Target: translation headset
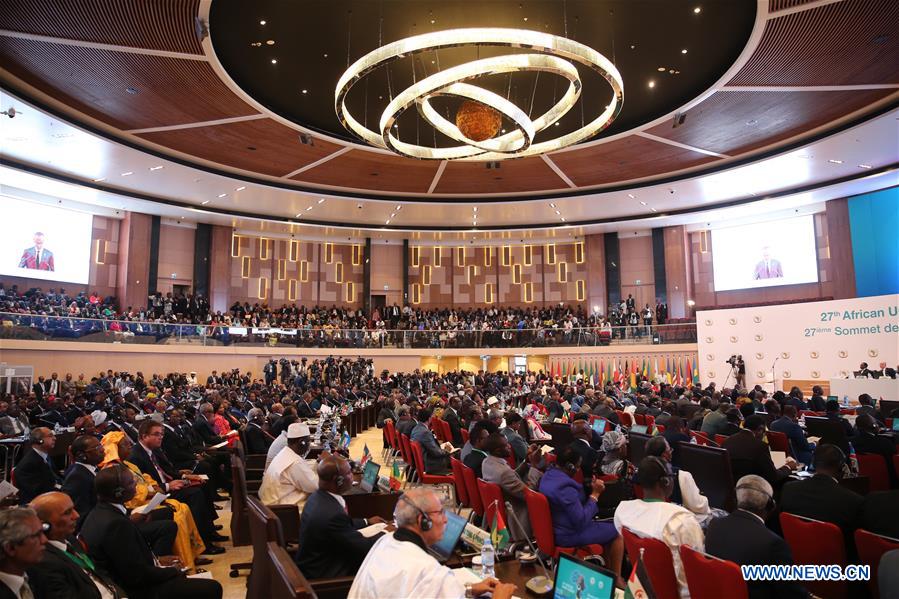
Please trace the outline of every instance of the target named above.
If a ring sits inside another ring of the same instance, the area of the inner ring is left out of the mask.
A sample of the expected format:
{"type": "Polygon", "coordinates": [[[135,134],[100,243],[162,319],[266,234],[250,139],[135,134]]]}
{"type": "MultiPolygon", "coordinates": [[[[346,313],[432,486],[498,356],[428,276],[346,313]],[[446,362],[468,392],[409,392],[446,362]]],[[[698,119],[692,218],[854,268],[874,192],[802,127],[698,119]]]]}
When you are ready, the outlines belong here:
{"type": "Polygon", "coordinates": [[[418,511],[420,515],[419,524],[420,529],[425,532],[433,528],[433,521],[431,517],[411,500],[407,498],[404,493],[400,498],[418,511]]]}
{"type": "Polygon", "coordinates": [[[124,499],[127,490],[122,480],[122,472],[126,467],[120,467],[118,473],[118,485],[113,489],[112,494],[113,498],[117,501],[121,503],[124,499]]]}
{"type": "Polygon", "coordinates": [[[738,491],[742,489],[752,491],[763,495],[767,498],[767,502],[765,508],[768,512],[775,511],[776,503],[772,495],[763,490],[755,488],[751,486],[747,485],[739,485],[734,489],[738,491]]]}

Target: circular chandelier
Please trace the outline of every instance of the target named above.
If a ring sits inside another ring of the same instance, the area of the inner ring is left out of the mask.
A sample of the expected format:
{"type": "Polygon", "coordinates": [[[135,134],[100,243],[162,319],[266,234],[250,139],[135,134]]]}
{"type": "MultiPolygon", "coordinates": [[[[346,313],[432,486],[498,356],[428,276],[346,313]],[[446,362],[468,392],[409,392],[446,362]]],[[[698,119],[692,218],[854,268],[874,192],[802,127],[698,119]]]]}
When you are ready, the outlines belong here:
{"type": "Polygon", "coordinates": [[[341,76],[335,91],[335,111],[344,127],[368,144],[416,159],[437,160],[493,161],[537,155],[557,150],[592,137],[609,126],[621,111],[623,99],[623,81],[616,67],[605,56],[585,45],[563,37],[527,30],[496,28],[467,28],[424,34],[400,40],[378,48],[357,60],[341,76]],[[460,46],[493,46],[524,49],[527,53],[505,55],[475,60],[445,69],[418,81],[393,96],[380,117],[378,130],[372,130],[352,116],[346,105],[346,98],[352,87],[376,69],[415,54],[460,46]],[[471,83],[481,77],[518,72],[544,72],[565,78],[568,83],[565,93],[551,108],[534,120],[507,98],[471,83]],[[536,135],[553,125],[574,107],[581,95],[582,84],[574,62],[580,64],[601,75],[611,85],[612,99],[600,114],[574,131],[535,143],[536,135]],[[459,145],[434,148],[401,141],[394,132],[394,125],[402,114],[414,106],[426,123],[459,145]],[[431,103],[431,99],[440,96],[450,96],[462,99],[465,114],[457,115],[457,124],[441,116],[431,103]],[[497,137],[493,125],[504,116],[512,125],[512,130],[497,137]]]}

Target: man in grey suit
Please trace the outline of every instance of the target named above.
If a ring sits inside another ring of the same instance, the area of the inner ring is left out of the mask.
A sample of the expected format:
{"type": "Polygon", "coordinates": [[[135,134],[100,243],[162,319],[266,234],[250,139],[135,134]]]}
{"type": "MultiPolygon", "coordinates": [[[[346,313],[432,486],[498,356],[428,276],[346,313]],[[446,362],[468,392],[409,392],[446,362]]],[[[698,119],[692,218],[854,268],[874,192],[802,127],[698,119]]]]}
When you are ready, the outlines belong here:
{"type": "Polygon", "coordinates": [[[784,277],[781,265],[779,261],[770,257],[770,248],[766,245],[763,249],[763,259],[756,264],[753,276],[753,280],[760,280],[784,277]]]}
{"type": "Polygon", "coordinates": [[[410,440],[418,442],[421,446],[422,450],[425,472],[429,474],[445,474],[449,472],[449,454],[439,447],[433,433],[429,430],[427,426],[432,414],[432,410],[423,407],[418,413],[416,418],[417,423],[411,431],[410,440]]]}

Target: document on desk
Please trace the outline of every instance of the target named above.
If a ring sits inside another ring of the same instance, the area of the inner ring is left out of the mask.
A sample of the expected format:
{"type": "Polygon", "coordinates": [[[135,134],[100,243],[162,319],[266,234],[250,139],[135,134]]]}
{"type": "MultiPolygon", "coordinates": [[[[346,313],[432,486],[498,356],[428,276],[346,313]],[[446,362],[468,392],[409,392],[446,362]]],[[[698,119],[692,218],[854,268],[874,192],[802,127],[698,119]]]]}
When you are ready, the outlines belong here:
{"type": "Polygon", "coordinates": [[[367,538],[373,537],[378,534],[382,532],[389,526],[385,523],[376,523],[360,529],[357,531],[367,538]]]}
{"type": "Polygon", "coordinates": [[[208,571],[204,572],[190,575],[187,576],[187,578],[202,579],[214,579],[212,573],[208,571]]]}
{"type": "Polygon", "coordinates": [[[460,568],[453,568],[450,570],[456,579],[463,584],[476,584],[482,581],[484,579],[470,568],[466,567],[460,568]]]}
{"type": "Polygon", "coordinates": [[[5,480],[0,481],[0,500],[5,499],[5,498],[18,492],[18,488],[17,488],[9,482],[5,480]]]}
{"type": "Polygon", "coordinates": [[[152,499],[146,504],[132,510],[133,513],[146,514],[153,510],[160,505],[170,496],[162,493],[156,493],[152,499]]]}
{"type": "Polygon", "coordinates": [[[786,452],[776,451],[771,451],[771,456],[775,469],[779,469],[786,464],[786,452]]]}

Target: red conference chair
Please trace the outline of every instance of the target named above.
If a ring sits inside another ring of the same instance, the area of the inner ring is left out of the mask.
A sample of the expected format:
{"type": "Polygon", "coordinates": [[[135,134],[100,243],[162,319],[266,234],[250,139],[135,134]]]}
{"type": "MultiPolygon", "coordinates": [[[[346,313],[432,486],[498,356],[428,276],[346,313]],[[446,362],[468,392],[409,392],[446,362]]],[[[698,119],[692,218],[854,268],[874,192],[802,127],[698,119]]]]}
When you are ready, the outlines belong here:
{"type": "Polygon", "coordinates": [[[441,484],[454,485],[453,477],[449,475],[430,474],[425,471],[424,464],[423,454],[421,446],[417,441],[411,441],[411,450],[415,466],[419,479],[422,484],[441,484]]]}
{"type": "Polygon", "coordinates": [[[622,410],[616,410],[616,414],[618,415],[620,424],[623,426],[630,428],[633,424],[633,420],[630,413],[628,413],[622,410]]]}
{"type": "Polygon", "coordinates": [[[647,425],[647,434],[652,434],[653,429],[655,425],[655,417],[651,415],[644,415],[645,424],[647,425]]]}
{"type": "Polygon", "coordinates": [[[691,599],[718,599],[723,596],[722,589],[727,589],[727,596],[731,599],[749,599],[748,589],[740,568],[736,563],[720,559],[702,552],[697,551],[686,545],[680,545],[679,551],[690,594],[691,599]]]}
{"type": "Polygon", "coordinates": [[[592,555],[601,555],[603,551],[603,546],[594,544],[581,547],[562,547],[555,544],[549,500],[541,493],[525,487],[525,497],[529,518],[538,549],[543,553],[557,559],[560,553],[584,557],[592,555]]]}
{"type": "Polygon", "coordinates": [[[679,599],[678,583],[675,574],[672,554],[668,546],[660,540],[642,536],[626,527],[622,527],[622,534],[626,550],[632,564],[637,563],[642,548],[643,552],[643,561],[657,599],[679,599]]]}
{"type": "Polygon", "coordinates": [[[456,496],[461,507],[470,507],[470,502],[464,478],[463,465],[461,461],[451,456],[450,460],[453,476],[453,480],[456,491],[456,496]]]}
{"type": "Polygon", "coordinates": [[[645,425],[646,423],[646,418],[645,414],[641,414],[635,413],[633,415],[634,423],[640,425],[645,425]]]}
{"type": "Polygon", "coordinates": [[[692,437],[698,445],[708,446],[710,441],[707,434],[700,431],[691,431],[690,433],[692,437]]]}
{"type": "Polygon", "coordinates": [[[723,443],[728,439],[727,435],[716,434],[715,433],[714,438],[715,443],[719,446],[723,446],[723,443]]]}
{"type": "Polygon", "coordinates": [[[557,456],[553,453],[547,453],[543,455],[547,465],[548,465],[556,462],[557,458],[557,456]]]}
{"type": "Polygon", "coordinates": [[[784,433],[775,431],[769,429],[766,433],[770,450],[774,451],[785,452],[787,456],[792,456],[792,452],[788,437],[784,433]]]}
{"type": "Polygon", "coordinates": [[[433,433],[439,442],[443,442],[447,441],[443,433],[443,429],[441,425],[441,419],[432,416],[429,422],[429,428],[433,433]]]}
{"type": "Polygon", "coordinates": [[[469,433],[468,429],[463,427],[461,430],[461,435],[464,443],[467,443],[469,440],[469,433]]]}
{"type": "Polygon", "coordinates": [[[870,591],[874,599],[879,598],[878,571],[878,566],[882,556],[888,551],[899,549],[899,540],[870,532],[863,529],[857,529],[854,534],[855,542],[860,562],[870,566],[870,578],[868,582],[870,591]]]}
{"type": "Polygon", "coordinates": [[[389,449],[387,456],[388,460],[395,457],[399,452],[397,440],[397,435],[394,423],[391,421],[385,421],[384,426],[385,434],[389,449]]]}
{"type": "Polygon", "coordinates": [[[452,435],[452,431],[449,423],[441,419],[439,422],[442,429],[445,440],[452,443],[453,441],[452,435]]]}
{"type": "Polygon", "coordinates": [[[484,513],[484,505],[481,498],[477,483],[477,478],[473,469],[460,462],[462,468],[463,476],[470,506],[474,514],[483,519],[484,513]]]}
{"type": "Polygon", "coordinates": [[[418,475],[418,471],[415,464],[411,448],[411,441],[409,436],[405,434],[399,434],[401,454],[406,465],[406,474],[405,479],[411,483],[418,475]]]}
{"type": "Polygon", "coordinates": [[[663,425],[655,425],[655,427],[658,431],[660,433],[664,433],[666,427],[663,425]]]}
{"type": "Polygon", "coordinates": [[[889,473],[888,472],[886,459],[882,455],[876,454],[866,454],[858,453],[857,458],[860,475],[869,477],[869,492],[886,491],[890,489],[889,473]]]}
{"type": "MultiPolygon", "coordinates": [[[[823,522],[784,512],[780,516],[780,522],[784,537],[791,548],[795,563],[803,565],[807,564],[822,565],[837,564],[844,568],[847,563],[843,534],[839,527],[831,523],[823,522]]],[[[846,581],[807,581],[803,583],[809,591],[825,599],[845,599],[848,593],[848,585],[846,581]]]]}
{"type": "Polygon", "coordinates": [[[501,487],[497,484],[488,482],[478,478],[476,481],[484,510],[484,525],[489,529],[492,525],[495,514],[498,510],[500,515],[505,523],[509,522],[501,487]]]}

